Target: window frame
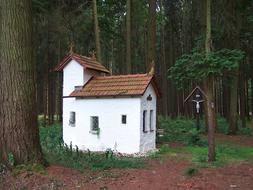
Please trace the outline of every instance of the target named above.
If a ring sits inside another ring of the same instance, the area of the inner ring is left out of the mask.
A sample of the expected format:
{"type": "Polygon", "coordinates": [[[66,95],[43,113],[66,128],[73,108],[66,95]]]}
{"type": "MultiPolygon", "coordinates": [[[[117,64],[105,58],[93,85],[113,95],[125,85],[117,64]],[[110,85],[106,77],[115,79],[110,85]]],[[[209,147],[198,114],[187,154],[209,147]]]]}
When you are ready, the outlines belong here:
{"type": "Polygon", "coordinates": [[[123,125],[127,124],[127,116],[128,115],[125,114],[121,115],[121,124],[125,124],[123,125]]]}
{"type": "Polygon", "coordinates": [[[154,130],[154,110],[151,109],[150,111],[149,118],[149,127],[151,132],[155,131],[154,130]]]}
{"type": "Polygon", "coordinates": [[[90,133],[97,134],[98,134],[100,129],[99,124],[99,116],[90,116],[90,133]],[[96,128],[95,130],[94,124],[95,120],[94,122],[95,117],[97,120],[96,128]]]}
{"type": "Polygon", "coordinates": [[[69,126],[74,127],[75,127],[76,123],[76,112],[74,111],[70,111],[69,120],[69,126]]]}
{"type": "Polygon", "coordinates": [[[142,115],[142,129],[143,133],[147,133],[148,132],[147,129],[147,110],[143,110],[142,115]]]}

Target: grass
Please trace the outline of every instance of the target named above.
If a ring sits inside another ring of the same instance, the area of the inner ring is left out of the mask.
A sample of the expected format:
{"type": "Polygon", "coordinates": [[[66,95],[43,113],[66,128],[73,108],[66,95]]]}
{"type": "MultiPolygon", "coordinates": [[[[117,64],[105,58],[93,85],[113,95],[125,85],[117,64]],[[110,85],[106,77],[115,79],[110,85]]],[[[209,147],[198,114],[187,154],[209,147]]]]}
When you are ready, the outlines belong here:
{"type": "Polygon", "coordinates": [[[220,167],[224,166],[228,164],[244,161],[251,161],[253,158],[253,148],[246,147],[242,147],[237,145],[231,144],[218,144],[216,148],[216,161],[214,162],[209,163],[207,158],[208,152],[208,147],[194,146],[188,146],[177,148],[171,148],[166,145],[161,146],[161,147],[158,152],[151,155],[151,159],[152,158],[163,160],[169,157],[174,157],[176,156],[178,160],[181,156],[182,158],[180,159],[187,159],[193,162],[194,166],[202,168],[203,167],[220,167]]]}
{"type": "Polygon", "coordinates": [[[26,164],[28,165],[21,164],[23,165],[19,165],[15,166],[14,171],[13,169],[13,174],[16,175],[21,174],[19,173],[27,172],[40,174],[44,175],[47,174],[47,173],[44,166],[40,164],[26,164]]]}
{"type": "Polygon", "coordinates": [[[79,151],[78,147],[67,146],[62,139],[62,129],[60,123],[52,126],[46,127],[40,127],[40,139],[42,147],[43,152],[47,161],[51,164],[58,164],[75,169],[81,171],[85,169],[98,170],[102,170],[114,168],[142,168],[146,166],[146,161],[144,158],[126,157],[120,157],[114,156],[111,152],[99,153],[85,152],[79,151]]]}

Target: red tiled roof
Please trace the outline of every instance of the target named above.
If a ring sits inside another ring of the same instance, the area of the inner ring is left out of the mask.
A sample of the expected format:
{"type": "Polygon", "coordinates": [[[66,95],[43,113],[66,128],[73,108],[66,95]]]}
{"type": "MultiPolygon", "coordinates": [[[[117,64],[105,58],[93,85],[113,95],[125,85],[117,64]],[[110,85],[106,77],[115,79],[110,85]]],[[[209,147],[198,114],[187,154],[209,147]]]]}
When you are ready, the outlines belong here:
{"type": "Polygon", "coordinates": [[[153,78],[153,76],[146,74],[136,74],[134,75],[126,75],[95,77],[91,78],[83,87],[84,88],[77,90],[75,90],[68,96],[73,97],[90,97],[111,96],[138,96],[143,95],[147,88],[150,83],[152,83],[157,95],[159,96],[159,92],[153,78]]]}
{"type": "Polygon", "coordinates": [[[80,54],[72,53],[65,57],[54,69],[54,71],[62,71],[67,64],[72,60],[74,60],[76,61],[85,68],[103,72],[106,73],[110,73],[104,66],[97,61],[92,58],[84,56],[78,55],[80,54]]]}

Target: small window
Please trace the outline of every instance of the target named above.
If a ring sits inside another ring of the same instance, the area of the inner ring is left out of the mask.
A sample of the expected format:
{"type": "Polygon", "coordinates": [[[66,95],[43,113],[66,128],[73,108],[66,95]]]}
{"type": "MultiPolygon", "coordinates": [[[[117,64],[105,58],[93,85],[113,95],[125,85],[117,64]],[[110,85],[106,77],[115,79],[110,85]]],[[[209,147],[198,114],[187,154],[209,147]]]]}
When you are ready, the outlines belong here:
{"type": "Polygon", "coordinates": [[[97,116],[91,116],[91,132],[98,132],[99,130],[99,117],[97,116]]]}
{"type": "Polygon", "coordinates": [[[149,120],[150,127],[150,131],[154,131],[154,127],[153,124],[154,126],[153,121],[154,123],[153,116],[153,110],[150,110],[150,122],[149,120]]]}
{"type": "Polygon", "coordinates": [[[72,111],[70,112],[69,125],[73,127],[75,126],[76,118],[75,119],[76,115],[75,117],[75,112],[72,111]]]}
{"type": "Polygon", "coordinates": [[[121,121],[122,119],[122,124],[126,124],[127,122],[127,115],[122,115],[121,121]]]}
{"type": "Polygon", "coordinates": [[[146,115],[147,111],[145,109],[143,112],[143,132],[146,133],[147,132],[146,125],[146,117],[147,113],[146,115]]]}

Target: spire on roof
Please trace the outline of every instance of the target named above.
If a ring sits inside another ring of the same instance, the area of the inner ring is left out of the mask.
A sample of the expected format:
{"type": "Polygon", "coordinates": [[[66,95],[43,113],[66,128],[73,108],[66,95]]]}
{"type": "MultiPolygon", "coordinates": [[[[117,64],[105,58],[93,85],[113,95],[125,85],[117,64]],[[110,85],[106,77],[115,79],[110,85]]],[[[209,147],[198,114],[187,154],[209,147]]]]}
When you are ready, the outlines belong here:
{"type": "Polygon", "coordinates": [[[74,52],[74,43],[72,41],[70,44],[69,54],[73,54],[74,52]]]}
{"type": "Polygon", "coordinates": [[[155,71],[154,64],[155,66],[154,61],[152,61],[150,71],[149,70],[148,75],[152,75],[151,76],[155,74],[155,71]]]}
{"type": "Polygon", "coordinates": [[[90,52],[91,58],[92,60],[96,60],[96,52],[93,50],[94,51],[90,52]]]}

